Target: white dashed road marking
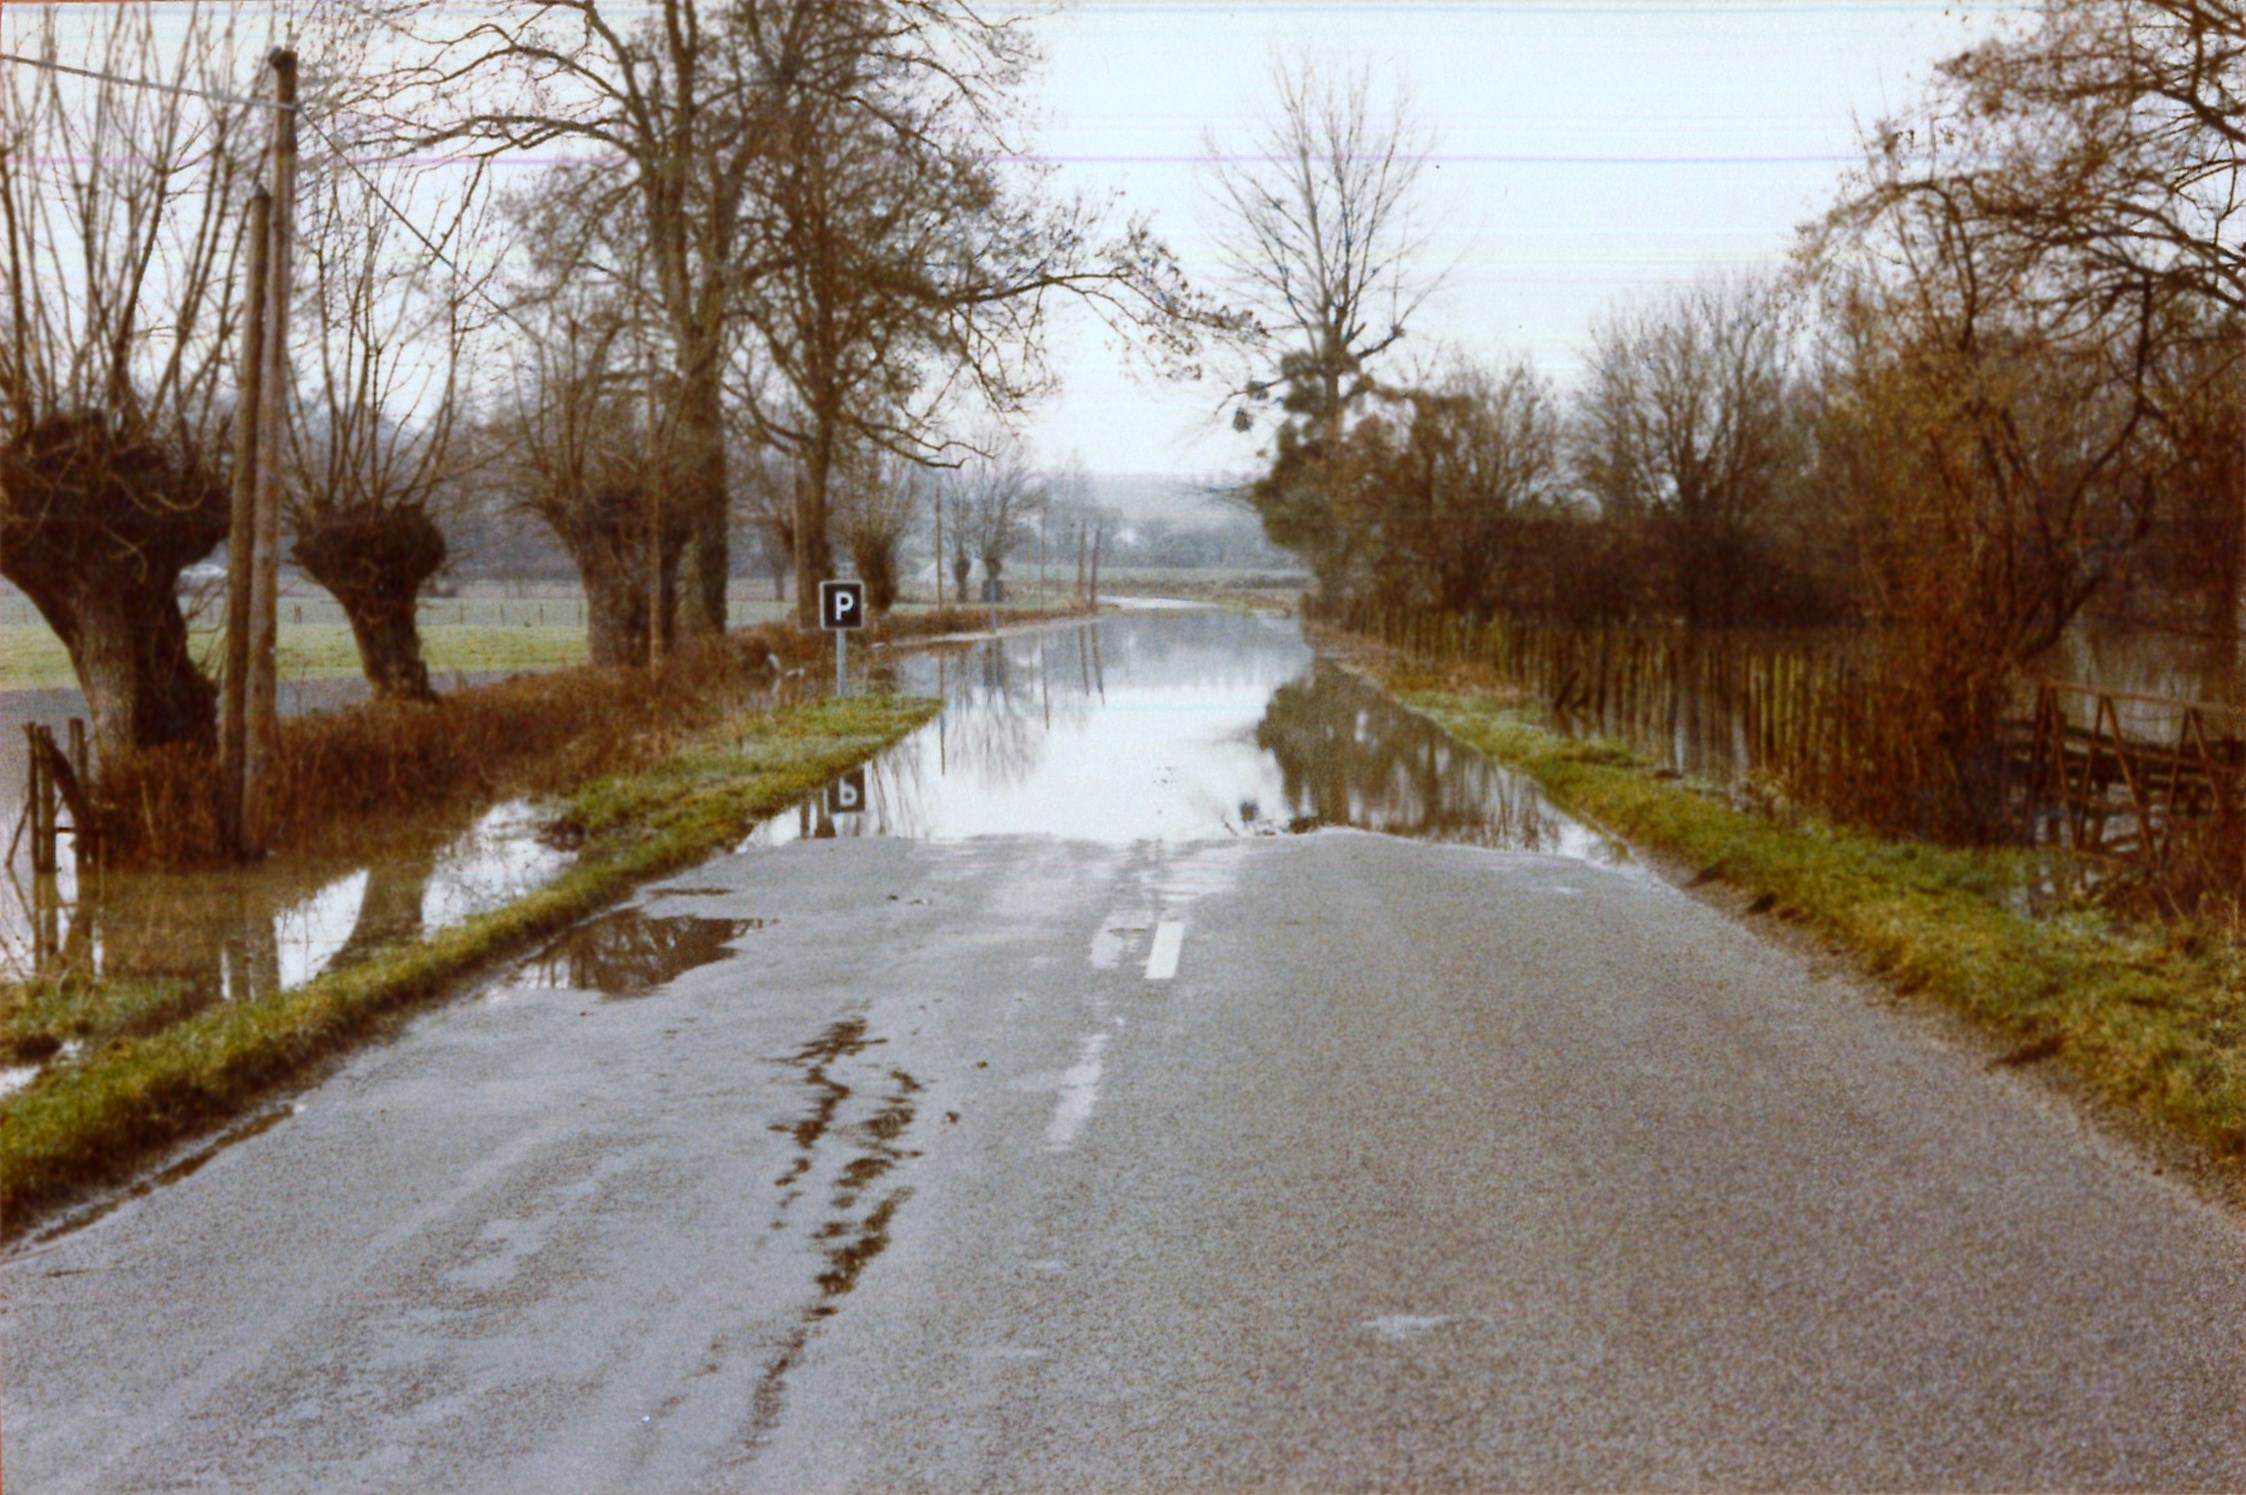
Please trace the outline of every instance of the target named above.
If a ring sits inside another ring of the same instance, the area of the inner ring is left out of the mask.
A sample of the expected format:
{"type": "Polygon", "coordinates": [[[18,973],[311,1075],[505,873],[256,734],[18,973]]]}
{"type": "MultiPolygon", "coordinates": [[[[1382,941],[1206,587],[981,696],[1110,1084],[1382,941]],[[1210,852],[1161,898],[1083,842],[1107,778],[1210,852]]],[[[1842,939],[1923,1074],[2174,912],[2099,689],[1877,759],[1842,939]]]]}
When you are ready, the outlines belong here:
{"type": "Polygon", "coordinates": [[[1157,927],[1146,967],[1146,979],[1151,980],[1168,980],[1176,975],[1185,927],[1183,921],[1162,921],[1157,927]]]}

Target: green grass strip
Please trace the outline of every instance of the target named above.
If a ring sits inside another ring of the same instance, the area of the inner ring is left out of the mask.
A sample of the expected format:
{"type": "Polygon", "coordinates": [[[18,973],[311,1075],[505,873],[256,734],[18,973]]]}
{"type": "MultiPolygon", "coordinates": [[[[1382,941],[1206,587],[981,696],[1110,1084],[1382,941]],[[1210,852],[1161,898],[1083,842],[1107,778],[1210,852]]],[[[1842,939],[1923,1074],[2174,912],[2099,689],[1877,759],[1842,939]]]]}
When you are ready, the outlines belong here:
{"type": "Polygon", "coordinates": [[[1902,989],[1929,995],[2015,1045],[2016,1061],[2053,1057],[2108,1100],[2182,1133],[2233,1166],[2246,1159],[2246,968],[2237,942],[2188,925],[2129,924],[2087,906],[2045,916],[2024,912],[2018,895],[2035,865],[2026,853],[1962,850],[1874,837],[1810,820],[1792,824],[1737,808],[1679,783],[1654,777],[1648,766],[1613,741],[1569,741],[1489,698],[1446,691],[1408,691],[1400,698],[1466,744],[1537,781],[1561,806],[1619,836],[1741,888],[1902,989]]]}
{"type": "MultiPolygon", "coordinates": [[[[258,1096],[369,1033],[387,1015],[450,990],[462,977],[527,949],[615,900],[641,882],[693,864],[733,844],[754,822],[791,805],[927,720],[938,709],[934,701],[879,697],[805,705],[736,720],[719,741],[694,746],[647,773],[596,781],[577,790],[563,812],[588,833],[577,861],[554,881],[508,905],[290,990],[245,1003],[216,1003],[156,1031],[119,1035],[74,1064],[58,1065],[0,1103],[0,1218],[12,1234],[30,1214],[128,1173],[152,1151],[240,1114],[258,1096]]],[[[133,1007],[140,998],[95,987],[84,998],[97,1006],[133,1007]]]]}

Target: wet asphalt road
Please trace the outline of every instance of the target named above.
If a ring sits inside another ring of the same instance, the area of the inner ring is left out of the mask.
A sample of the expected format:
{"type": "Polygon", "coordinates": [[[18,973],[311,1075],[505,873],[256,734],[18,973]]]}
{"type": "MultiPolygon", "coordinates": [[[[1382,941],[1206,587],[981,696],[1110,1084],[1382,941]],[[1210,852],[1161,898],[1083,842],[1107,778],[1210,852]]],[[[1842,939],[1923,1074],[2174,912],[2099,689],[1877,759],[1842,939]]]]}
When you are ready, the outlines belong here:
{"type": "MultiPolygon", "coordinates": [[[[1035,732],[954,711],[954,730],[876,774],[882,813],[850,828],[913,832],[789,840],[789,827],[649,892],[629,911],[350,1062],[188,1173],[79,1228],[17,1248],[0,1269],[0,1469],[10,1490],[853,1490],[1575,1487],[2231,1488],[2246,1486],[2246,1232],[1967,1051],[1614,857],[1530,804],[1482,839],[1536,852],[1329,830],[1252,836],[1225,800],[1258,771],[1296,820],[1380,819],[1376,783],[1425,758],[1422,740],[1323,792],[1280,747],[1262,770],[1233,702],[1304,663],[1274,643],[1270,671],[1161,687],[1170,669],[1110,635],[1103,710],[1035,732]],[[1078,782],[1067,838],[1002,830],[1078,782]]],[[[1361,700],[1331,719],[1378,737],[1361,700]]]]}

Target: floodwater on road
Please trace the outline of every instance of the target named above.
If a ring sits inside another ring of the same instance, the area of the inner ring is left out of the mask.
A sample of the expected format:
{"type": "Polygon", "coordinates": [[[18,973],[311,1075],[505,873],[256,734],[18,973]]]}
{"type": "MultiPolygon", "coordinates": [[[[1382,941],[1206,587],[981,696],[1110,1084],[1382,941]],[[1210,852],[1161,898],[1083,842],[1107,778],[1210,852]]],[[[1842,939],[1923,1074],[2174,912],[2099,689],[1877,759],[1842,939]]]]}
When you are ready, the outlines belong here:
{"type": "Polygon", "coordinates": [[[2240,1488],[2241,1244],[2235,1228],[1953,1043],[1933,1043],[1853,985],[1650,876],[1603,874],[1625,854],[1312,651],[1284,620],[1146,611],[915,652],[851,651],[872,684],[942,696],[942,715],[725,853],[656,881],[126,1190],[0,1255],[12,1482],[49,1489],[711,1489],[1816,1487],[2240,1488]]]}
{"type": "Polygon", "coordinates": [[[751,841],[776,845],[799,837],[883,835],[942,841],[989,835],[1031,835],[1123,845],[1154,841],[1176,845],[1338,826],[1617,864],[1627,851],[1560,812],[1529,782],[1492,764],[1333,663],[1315,658],[1292,620],[1222,614],[1146,612],[982,641],[964,652],[901,658],[883,674],[898,690],[942,699],[942,715],[869,766],[860,810],[832,792],[762,826],[751,841]]]}
{"type": "MultiPolygon", "coordinates": [[[[774,846],[803,837],[886,835],[937,840],[1023,834],[1117,845],[1152,842],[1180,845],[1340,826],[1618,864],[1627,852],[1554,809],[1533,786],[1461,747],[1348,672],[1315,657],[1292,620],[1204,611],[1141,608],[1082,624],[1026,630],[908,653],[874,650],[852,656],[861,684],[942,699],[943,713],[855,776],[866,792],[855,808],[833,789],[756,829],[748,844],[774,846]]],[[[71,870],[0,896],[0,975],[67,964],[104,973],[175,980],[195,1005],[293,987],[383,945],[429,934],[536,889],[568,865],[571,855],[541,840],[539,807],[510,799],[393,841],[382,859],[364,865],[287,863],[227,873],[118,875],[82,883],[71,870]]],[[[550,957],[552,979],[597,986],[659,984],[680,933],[659,921],[588,927],[550,957]],[[652,957],[641,976],[619,974],[652,957]]],[[[30,1080],[35,1067],[0,1070],[0,1093],[30,1080]]],[[[721,949],[723,932],[704,932],[677,949],[721,949]]]]}

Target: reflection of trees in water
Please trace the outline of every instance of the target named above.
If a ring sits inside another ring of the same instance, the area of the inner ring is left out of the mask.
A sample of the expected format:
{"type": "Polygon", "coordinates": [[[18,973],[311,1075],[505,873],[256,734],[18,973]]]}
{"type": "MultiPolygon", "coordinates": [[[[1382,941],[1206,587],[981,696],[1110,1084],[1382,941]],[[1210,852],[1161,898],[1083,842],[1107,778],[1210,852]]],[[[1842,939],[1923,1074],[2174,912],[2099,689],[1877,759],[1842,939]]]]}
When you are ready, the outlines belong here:
{"type": "Polygon", "coordinates": [[[520,967],[522,984],[595,991],[612,996],[638,995],[653,990],[688,970],[725,958],[728,942],[762,921],[717,919],[691,916],[653,917],[638,909],[624,909],[570,931],[520,967]]]}
{"type": "Polygon", "coordinates": [[[176,980],[198,1005],[222,999],[247,1000],[363,957],[376,948],[421,936],[423,891],[441,850],[469,821],[459,814],[401,840],[384,860],[364,865],[294,862],[282,859],[249,869],[181,875],[112,873],[84,879],[65,902],[50,888],[35,900],[33,955],[36,969],[49,973],[75,971],[107,977],[176,980]]]}
{"type": "Polygon", "coordinates": [[[1327,824],[1458,841],[1504,849],[1541,850],[1558,845],[1563,823],[1533,786],[1453,742],[1432,723],[1405,711],[1342,670],[1320,663],[1307,675],[1275,691],[1255,740],[1276,758],[1296,828],[1327,824]]]}
{"type": "Polygon", "coordinates": [[[1045,669],[1049,659],[1034,638],[1026,640],[994,639],[979,646],[974,659],[948,678],[944,710],[937,723],[939,773],[970,766],[987,786],[1010,787],[1027,781],[1044,761],[1051,715],[1045,669]]]}
{"type": "Polygon", "coordinates": [[[417,941],[424,932],[424,894],[437,861],[434,847],[422,847],[399,858],[370,865],[367,882],[351,932],[328,965],[335,969],[356,962],[385,946],[417,941]]]}

